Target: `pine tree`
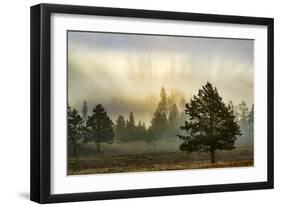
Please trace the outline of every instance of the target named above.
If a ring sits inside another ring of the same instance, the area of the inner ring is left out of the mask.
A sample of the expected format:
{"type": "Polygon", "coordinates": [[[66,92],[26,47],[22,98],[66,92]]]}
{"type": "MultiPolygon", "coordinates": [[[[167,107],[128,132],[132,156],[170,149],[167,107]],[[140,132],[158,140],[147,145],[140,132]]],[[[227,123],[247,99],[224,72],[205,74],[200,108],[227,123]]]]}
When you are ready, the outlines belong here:
{"type": "Polygon", "coordinates": [[[250,113],[249,111],[248,119],[248,123],[251,125],[255,124],[254,123],[254,104],[252,104],[252,107],[250,113]]]}
{"type": "Polygon", "coordinates": [[[142,132],[142,124],[140,120],[139,119],[137,126],[136,124],[135,135],[135,139],[139,140],[140,138],[141,140],[142,132]]]}
{"type": "Polygon", "coordinates": [[[180,108],[179,117],[179,123],[184,123],[186,119],[187,121],[189,118],[190,117],[186,117],[185,112],[185,107],[187,102],[186,101],[183,97],[182,97],[179,103],[179,110],[180,108]]]}
{"type": "Polygon", "coordinates": [[[117,138],[120,140],[124,140],[126,138],[126,134],[124,133],[126,133],[125,128],[126,130],[126,123],[124,117],[125,116],[119,115],[116,121],[115,131],[116,137],[117,138]]]}
{"type": "Polygon", "coordinates": [[[175,127],[177,124],[177,122],[179,118],[179,113],[177,105],[175,103],[173,104],[172,105],[170,109],[170,112],[168,118],[169,124],[171,127],[175,127]]]}
{"type": "MultiPolygon", "coordinates": [[[[179,133],[180,120],[179,113],[178,109],[177,104],[173,103],[170,108],[168,119],[168,132],[169,138],[173,138],[176,137],[177,133],[179,133]]],[[[174,139],[168,139],[171,141],[174,139]]]]}
{"type": "Polygon", "coordinates": [[[245,101],[243,100],[238,106],[238,115],[239,119],[238,124],[240,127],[241,132],[241,136],[239,140],[242,144],[244,144],[248,142],[247,140],[248,136],[248,123],[249,109],[245,101]]]}
{"type": "Polygon", "coordinates": [[[67,116],[68,122],[67,121],[68,131],[68,151],[69,155],[74,155],[72,156],[77,157],[79,156],[79,152],[80,146],[83,140],[83,134],[85,131],[85,127],[83,123],[83,120],[76,109],[73,109],[72,111],[71,107],[68,106],[67,112],[67,116]]]}
{"type": "Polygon", "coordinates": [[[86,120],[87,120],[88,112],[88,105],[86,101],[83,101],[82,114],[83,119],[86,120]]]}
{"type": "Polygon", "coordinates": [[[138,140],[146,140],[146,130],[145,123],[143,123],[139,120],[135,130],[135,139],[138,140]]]}
{"type": "Polygon", "coordinates": [[[239,127],[236,121],[231,108],[224,103],[219,95],[217,88],[214,88],[211,83],[207,82],[208,83],[199,90],[198,95],[193,97],[190,102],[186,104],[185,114],[189,116],[189,121],[185,121],[185,125],[180,128],[185,131],[185,135],[178,135],[183,142],[180,146],[180,150],[190,153],[197,151],[202,152],[210,152],[210,159],[213,164],[216,160],[215,155],[215,150],[230,150],[234,149],[234,145],[236,138],[240,133],[239,127]]]}
{"type": "Polygon", "coordinates": [[[112,143],[114,138],[113,123],[110,118],[107,114],[104,108],[101,104],[98,104],[93,110],[92,115],[88,117],[86,124],[88,128],[89,133],[88,134],[88,140],[86,141],[93,141],[96,143],[97,147],[97,151],[100,152],[100,144],[104,142],[107,143],[112,143]]]}
{"type": "Polygon", "coordinates": [[[245,124],[247,121],[247,117],[249,113],[249,109],[245,101],[243,100],[238,106],[238,111],[239,121],[243,124],[245,124]]]}
{"type": "Polygon", "coordinates": [[[131,112],[130,111],[129,118],[126,122],[126,140],[129,141],[133,141],[131,140],[135,139],[135,129],[136,129],[134,116],[133,112],[131,112]]]}
{"type": "Polygon", "coordinates": [[[162,137],[167,129],[168,120],[167,119],[167,98],[165,89],[162,86],[160,96],[160,101],[156,110],[153,115],[153,117],[151,121],[151,133],[154,138],[162,138],[162,137]]]}
{"type": "Polygon", "coordinates": [[[248,126],[247,131],[247,135],[249,139],[252,143],[253,139],[254,133],[254,104],[253,104],[250,112],[249,113],[249,114],[247,118],[248,126]]]}
{"type": "Polygon", "coordinates": [[[133,112],[130,112],[129,117],[128,123],[127,127],[130,128],[134,128],[135,126],[135,121],[134,117],[133,112]]]}
{"type": "Polygon", "coordinates": [[[158,109],[162,112],[166,114],[167,114],[167,105],[168,99],[166,93],[166,91],[164,87],[161,88],[160,97],[160,101],[158,105],[158,109]]]}

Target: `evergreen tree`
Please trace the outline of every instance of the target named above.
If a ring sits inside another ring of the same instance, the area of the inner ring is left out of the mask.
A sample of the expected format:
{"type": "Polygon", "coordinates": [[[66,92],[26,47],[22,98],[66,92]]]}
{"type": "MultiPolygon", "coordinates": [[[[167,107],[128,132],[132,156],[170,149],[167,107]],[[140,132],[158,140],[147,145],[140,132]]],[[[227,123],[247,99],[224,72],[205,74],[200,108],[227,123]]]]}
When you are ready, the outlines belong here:
{"type": "Polygon", "coordinates": [[[130,112],[129,117],[129,118],[126,122],[126,139],[127,141],[131,141],[135,139],[135,129],[136,129],[134,116],[133,112],[130,112]]]}
{"type": "Polygon", "coordinates": [[[167,119],[167,98],[165,89],[162,86],[160,96],[160,101],[156,110],[153,115],[153,117],[151,121],[151,135],[155,138],[162,138],[162,137],[167,129],[168,120],[167,119]]]}
{"type": "Polygon", "coordinates": [[[177,124],[179,117],[179,113],[177,105],[175,103],[173,104],[172,105],[170,109],[170,112],[168,118],[168,120],[170,127],[174,128],[177,124]]]}
{"type": "Polygon", "coordinates": [[[146,133],[146,127],[144,122],[142,122],[142,128],[146,133]]]}
{"type": "Polygon", "coordinates": [[[185,135],[178,135],[183,142],[180,146],[180,150],[190,153],[197,151],[202,152],[210,152],[210,159],[213,164],[216,160],[215,155],[215,150],[230,150],[234,149],[234,145],[236,138],[240,133],[239,127],[236,121],[230,106],[226,106],[222,99],[219,95],[217,88],[214,88],[211,83],[207,82],[208,83],[199,90],[198,95],[193,97],[190,102],[186,104],[185,114],[189,116],[189,121],[185,121],[185,125],[180,128],[185,131],[185,135]]]}
{"type": "Polygon", "coordinates": [[[107,143],[112,143],[114,138],[113,123],[110,118],[107,114],[104,108],[101,104],[98,104],[93,110],[92,115],[88,117],[88,119],[86,123],[89,132],[87,141],[93,141],[96,143],[97,147],[97,151],[100,152],[100,144],[104,142],[107,143]]]}
{"type": "Polygon", "coordinates": [[[141,139],[142,133],[142,124],[140,120],[139,119],[137,126],[136,124],[135,133],[135,139],[137,140],[141,139]]]}
{"type": "Polygon", "coordinates": [[[130,112],[129,117],[129,119],[127,123],[127,127],[133,129],[135,126],[135,121],[133,113],[134,112],[130,112]]]}
{"type": "Polygon", "coordinates": [[[87,120],[88,110],[88,105],[86,101],[83,101],[82,114],[83,120],[87,120]]]}
{"type": "Polygon", "coordinates": [[[125,132],[126,128],[126,123],[124,117],[121,115],[119,115],[116,121],[116,125],[115,130],[116,138],[118,138],[120,140],[124,140],[125,137],[126,139],[126,133],[125,135],[126,131],[125,132]]]}
{"type": "Polygon", "coordinates": [[[249,140],[253,141],[254,131],[254,104],[253,104],[250,112],[249,113],[247,120],[248,122],[248,126],[247,135],[249,139],[249,140]]]}
{"type": "Polygon", "coordinates": [[[248,123],[249,109],[245,101],[243,100],[238,106],[238,111],[237,115],[239,118],[238,124],[240,127],[241,132],[241,136],[239,138],[240,144],[244,144],[248,143],[247,137],[248,139],[248,127],[249,129],[248,123]]]}
{"type": "Polygon", "coordinates": [[[172,141],[175,140],[170,138],[175,138],[176,136],[180,131],[179,132],[180,122],[180,118],[178,109],[177,104],[173,103],[170,108],[168,119],[168,131],[166,132],[169,138],[169,141],[172,141]]]}
{"type": "Polygon", "coordinates": [[[74,155],[72,156],[77,157],[79,156],[79,152],[80,146],[83,140],[82,141],[84,130],[85,132],[85,127],[83,123],[83,120],[76,109],[73,109],[72,111],[71,107],[68,106],[67,113],[68,125],[68,151],[69,155],[74,155]]]}
{"type": "Polygon", "coordinates": [[[189,116],[188,118],[186,114],[185,116],[185,106],[187,102],[186,101],[183,97],[182,97],[179,103],[179,107],[180,111],[179,114],[179,123],[183,123],[186,121],[184,120],[189,120],[189,116]]]}
{"type": "Polygon", "coordinates": [[[164,113],[167,114],[167,105],[168,99],[166,93],[166,91],[164,87],[161,88],[160,97],[160,102],[158,104],[158,109],[164,113]]]}
{"type": "Polygon", "coordinates": [[[249,109],[245,101],[243,100],[238,106],[238,111],[239,121],[243,124],[245,124],[247,122],[247,118],[249,113],[249,109]]]}
{"type": "Polygon", "coordinates": [[[248,116],[248,123],[251,125],[255,124],[254,123],[254,104],[252,104],[252,107],[250,112],[248,116]]]}
{"type": "Polygon", "coordinates": [[[143,123],[140,121],[139,121],[136,127],[135,133],[136,133],[135,139],[138,140],[146,140],[146,130],[145,123],[143,123]]]}

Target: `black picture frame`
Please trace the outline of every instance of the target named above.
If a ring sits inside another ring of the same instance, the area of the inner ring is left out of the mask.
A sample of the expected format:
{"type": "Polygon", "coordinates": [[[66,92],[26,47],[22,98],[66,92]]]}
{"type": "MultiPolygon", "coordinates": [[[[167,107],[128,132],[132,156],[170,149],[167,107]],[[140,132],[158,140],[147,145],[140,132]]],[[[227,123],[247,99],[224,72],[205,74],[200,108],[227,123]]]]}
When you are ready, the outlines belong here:
{"type": "Polygon", "coordinates": [[[160,11],[96,7],[48,4],[40,4],[31,7],[31,34],[30,38],[31,46],[31,142],[31,148],[30,157],[31,161],[30,188],[30,200],[40,203],[47,203],[111,199],[141,197],[203,193],[233,191],[251,190],[260,189],[272,189],[274,185],[274,151],[273,143],[274,121],[274,87],[273,66],[274,38],[274,20],[270,18],[250,17],[207,14],[160,11]],[[263,182],[255,182],[232,184],[206,185],[200,186],[173,187],[146,189],[78,193],[68,194],[50,194],[51,182],[50,172],[51,168],[50,151],[51,145],[50,141],[51,119],[51,95],[50,46],[50,34],[51,30],[50,16],[54,13],[59,13],[124,17],[173,20],[201,22],[241,24],[254,25],[262,25],[267,26],[267,73],[268,77],[267,88],[267,108],[267,125],[268,129],[267,134],[267,181],[263,182]]]}

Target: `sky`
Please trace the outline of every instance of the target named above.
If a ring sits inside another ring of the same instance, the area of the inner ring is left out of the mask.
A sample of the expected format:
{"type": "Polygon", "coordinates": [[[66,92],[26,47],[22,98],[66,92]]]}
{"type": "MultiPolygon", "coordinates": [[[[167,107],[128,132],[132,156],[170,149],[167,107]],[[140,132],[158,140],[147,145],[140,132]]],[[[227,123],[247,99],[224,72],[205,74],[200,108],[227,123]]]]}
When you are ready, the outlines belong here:
{"type": "Polygon", "coordinates": [[[141,120],[148,125],[158,101],[161,87],[165,88],[168,96],[173,96],[178,103],[182,97],[187,101],[193,96],[197,94],[199,89],[209,81],[217,88],[225,103],[231,100],[237,105],[244,99],[249,106],[253,103],[254,45],[254,40],[198,37],[169,36],[136,34],[107,33],[68,31],[68,99],[69,105],[81,111],[83,101],[87,100],[90,112],[96,104],[101,103],[114,122],[119,114],[123,115],[127,118],[130,112],[134,112],[136,121],[141,120]]]}

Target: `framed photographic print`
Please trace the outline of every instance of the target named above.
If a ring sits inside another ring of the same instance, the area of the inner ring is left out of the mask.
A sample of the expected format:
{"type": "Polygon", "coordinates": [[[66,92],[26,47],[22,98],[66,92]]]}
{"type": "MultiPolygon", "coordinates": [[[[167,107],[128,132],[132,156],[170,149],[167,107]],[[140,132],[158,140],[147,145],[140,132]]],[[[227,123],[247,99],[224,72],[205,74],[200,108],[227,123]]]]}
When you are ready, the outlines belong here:
{"type": "Polygon", "coordinates": [[[94,200],[231,191],[273,188],[273,19],[265,18],[143,10],[46,4],[31,6],[31,200],[42,203],[94,200]]]}

